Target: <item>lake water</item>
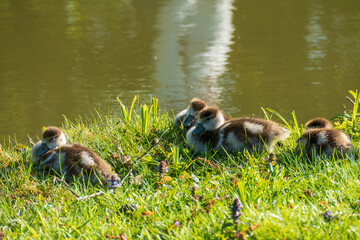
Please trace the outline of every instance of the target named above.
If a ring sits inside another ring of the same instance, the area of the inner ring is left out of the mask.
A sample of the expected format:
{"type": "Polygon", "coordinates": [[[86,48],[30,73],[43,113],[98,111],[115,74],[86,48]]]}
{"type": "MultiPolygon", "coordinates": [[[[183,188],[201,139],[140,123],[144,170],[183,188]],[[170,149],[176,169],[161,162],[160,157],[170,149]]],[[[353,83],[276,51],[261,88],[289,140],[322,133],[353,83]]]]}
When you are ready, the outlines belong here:
{"type": "Polygon", "coordinates": [[[96,109],[102,114],[120,111],[115,97],[120,95],[124,103],[129,103],[135,94],[139,94],[142,102],[149,102],[150,96],[158,98],[162,110],[176,112],[186,107],[191,99],[196,96],[222,108],[226,112],[233,116],[253,115],[263,117],[261,107],[273,108],[289,120],[291,111],[295,111],[300,122],[319,116],[329,117],[342,112],[348,90],[360,88],[360,2],[353,0],[295,0],[291,1],[277,0],[259,0],[255,1],[231,0],[112,0],[105,1],[91,0],[72,0],[66,1],[32,0],[24,1],[0,0],[0,142],[9,141],[9,137],[25,143],[28,135],[33,136],[40,135],[42,126],[59,125],[63,122],[63,114],[72,120],[89,114],[96,109]]]}

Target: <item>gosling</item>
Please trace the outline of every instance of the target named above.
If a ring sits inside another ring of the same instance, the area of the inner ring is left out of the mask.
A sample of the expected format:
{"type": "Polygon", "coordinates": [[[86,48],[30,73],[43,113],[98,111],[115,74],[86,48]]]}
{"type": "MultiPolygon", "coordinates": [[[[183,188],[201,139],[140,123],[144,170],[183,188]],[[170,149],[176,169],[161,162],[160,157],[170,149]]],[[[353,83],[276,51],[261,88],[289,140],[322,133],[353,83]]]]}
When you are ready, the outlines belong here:
{"type": "Polygon", "coordinates": [[[315,118],[309,121],[305,124],[305,128],[306,130],[313,129],[324,128],[329,129],[333,129],[333,126],[331,122],[324,118],[315,118]]]}
{"type": "Polygon", "coordinates": [[[198,120],[199,112],[203,109],[207,107],[207,103],[197,98],[192,98],[191,102],[189,107],[183,110],[175,116],[175,125],[179,127],[183,126],[185,131],[186,131],[196,124],[197,118],[198,120]]]}
{"type": "Polygon", "coordinates": [[[245,149],[252,151],[256,150],[260,152],[266,149],[272,150],[276,142],[284,140],[290,135],[291,131],[282,127],[278,124],[274,122],[261,119],[251,118],[237,118],[226,121],[222,112],[217,108],[211,107],[207,107],[200,112],[200,114],[197,125],[192,127],[188,132],[186,137],[188,145],[198,152],[203,152],[211,149],[216,150],[222,147],[227,151],[232,152],[237,152],[242,151],[245,149]]]}
{"type": "Polygon", "coordinates": [[[297,148],[298,152],[301,148],[306,155],[306,156],[310,158],[321,155],[328,157],[334,156],[336,158],[345,158],[346,156],[353,157],[354,149],[350,139],[343,131],[333,128],[332,124],[327,119],[321,118],[316,118],[307,122],[305,126],[306,130],[301,137],[297,140],[298,144],[297,148]]]}
{"type": "Polygon", "coordinates": [[[83,177],[84,181],[94,184],[98,183],[99,181],[106,185],[108,178],[109,180],[113,174],[118,179],[117,174],[113,172],[111,167],[107,163],[88,148],[82,145],[74,143],[75,144],[67,144],[64,132],[59,127],[47,127],[42,136],[42,140],[35,144],[32,150],[32,157],[35,164],[41,168],[49,171],[53,171],[59,174],[64,174],[67,181],[71,181],[79,176],[83,177]]]}

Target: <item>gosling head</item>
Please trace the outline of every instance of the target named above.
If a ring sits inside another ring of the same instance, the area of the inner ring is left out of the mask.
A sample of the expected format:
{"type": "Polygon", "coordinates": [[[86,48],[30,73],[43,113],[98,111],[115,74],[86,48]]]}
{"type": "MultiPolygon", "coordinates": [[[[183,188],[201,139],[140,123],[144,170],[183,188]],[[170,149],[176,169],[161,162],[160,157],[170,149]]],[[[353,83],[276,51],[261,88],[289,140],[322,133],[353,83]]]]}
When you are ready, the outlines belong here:
{"type": "Polygon", "coordinates": [[[184,122],[184,126],[188,128],[191,124],[193,120],[197,118],[201,110],[202,110],[207,107],[207,104],[203,101],[197,98],[193,98],[191,101],[190,107],[188,109],[187,113],[187,117],[184,122]]]}
{"type": "Polygon", "coordinates": [[[37,155],[40,156],[42,155],[49,150],[55,148],[55,147],[59,147],[65,144],[66,144],[66,140],[64,132],[59,128],[57,127],[47,127],[43,134],[43,137],[42,137],[40,149],[37,151],[37,155]]]}
{"type": "Polygon", "coordinates": [[[198,123],[192,133],[194,135],[199,135],[205,130],[214,130],[221,126],[225,121],[224,118],[223,114],[218,108],[212,107],[207,107],[201,111],[199,116],[198,123]]]}
{"type": "Polygon", "coordinates": [[[326,119],[322,118],[315,118],[307,122],[305,126],[306,130],[312,129],[323,128],[332,129],[333,127],[331,123],[331,122],[326,119]]]}

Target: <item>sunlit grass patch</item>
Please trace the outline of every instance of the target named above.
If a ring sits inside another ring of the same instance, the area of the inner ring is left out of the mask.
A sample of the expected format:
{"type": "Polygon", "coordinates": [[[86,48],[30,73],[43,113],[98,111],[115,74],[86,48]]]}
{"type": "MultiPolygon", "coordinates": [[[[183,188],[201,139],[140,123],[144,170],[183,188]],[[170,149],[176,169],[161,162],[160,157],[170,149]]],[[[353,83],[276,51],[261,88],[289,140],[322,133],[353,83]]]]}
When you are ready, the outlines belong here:
{"type": "Polygon", "coordinates": [[[353,106],[349,109],[345,107],[345,110],[343,114],[339,114],[337,115],[333,118],[335,121],[336,127],[343,130],[350,135],[353,140],[357,140],[357,142],[360,138],[360,91],[356,89],[355,93],[354,91],[349,91],[349,92],[352,97],[353,98],[347,97],[348,101],[349,100],[352,105],[353,106]]]}
{"type": "Polygon", "coordinates": [[[216,152],[194,153],[186,144],[184,134],[174,127],[171,118],[159,109],[157,99],[152,98],[147,105],[141,105],[135,97],[130,107],[123,105],[119,99],[121,115],[101,115],[95,112],[94,117],[72,121],[65,117],[62,128],[70,142],[77,142],[87,146],[112,165],[120,177],[121,186],[113,191],[104,185],[91,186],[78,179],[69,185],[62,181],[61,177],[33,168],[30,146],[16,144],[12,147],[2,147],[0,153],[0,229],[7,239],[59,239],[68,238],[91,239],[120,238],[125,236],[129,239],[231,239],[235,238],[262,239],[355,239],[360,233],[360,181],[358,125],[358,116],[351,113],[352,117],[356,116],[356,122],[349,118],[348,126],[340,121],[338,127],[343,129],[352,137],[356,152],[355,159],[343,159],[337,160],[320,156],[311,161],[296,151],[296,141],[303,132],[303,126],[297,122],[295,112],[285,117],[270,109],[263,110],[269,119],[273,113],[292,133],[282,145],[274,148],[274,156],[270,157],[268,152],[251,153],[253,152],[228,153],[220,149],[216,152]],[[235,222],[231,208],[235,198],[242,204],[235,222]]]}

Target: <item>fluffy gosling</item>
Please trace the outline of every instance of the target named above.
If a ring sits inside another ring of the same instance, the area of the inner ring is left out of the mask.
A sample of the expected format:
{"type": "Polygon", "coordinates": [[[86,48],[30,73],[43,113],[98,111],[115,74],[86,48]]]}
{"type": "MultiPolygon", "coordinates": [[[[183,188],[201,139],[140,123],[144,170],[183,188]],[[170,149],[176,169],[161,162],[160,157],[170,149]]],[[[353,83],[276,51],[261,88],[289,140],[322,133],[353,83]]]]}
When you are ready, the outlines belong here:
{"type": "Polygon", "coordinates": [[[223,114],[219,109],[212,107],[207,107],[200,112],[200,114],[197,125],[192,127],[188,132],[186,137],[188,145],[198,152],[203,152],[209,149],[217,150],[222,146],[227,151],[234,152],[243,151],[244,149],[262,151],[266,148],[267,149],[271,150],[277,141],[285,140],[289,136],[291,131],[284,128],[274,122],[261,119],[251,118],[237,118],[226,121],[223,114]]]}
{"type": "Polygon", "coordinates": [[[191,127],[195,125],[199,115],[199,112],[207,106],[206,102],[203,101],[197,98],[193,98],[191,101],[190,106],[182,111],[176,115],[175,120],[175,125],[179,127],[183,126],[185,130],[187,130],[191,128],[191,127]]]}
{"type": "Polygon", "coordinates": [[[354,149],[350,139],[343,131],[333,128],[332,124],[327,119],[321,118],[316,118],[307,122],[305,126],[306,130],[301,137],[297,140],[298,144],[297,149],[298,151],[303,150],[307,157],[312,158],[319,155],[324,155],[327,157],[331,157],[333,154],[335,158],[343,158],[347,155],[351,158],[353,157],[354,149]]]}
{"type": "Polygon", "coordinates": [[[82,176],[86,182],[90,181],[93,185],[94,184],[100,181],[104,184],[106,184],[108,179],[114,174],[117,178],[117,174],[113,172],[111,167],[95,153],[88,148],[79,144],[67,144],[64,132],[59,127],[47,127],[43,134],[42,140],[35,144],[32,150],[32,157],[35,164],[36,165],[49,171],[53,171],[59,174],[65,174],[66,181],[72,181],[76,177],[82,176]]]}

